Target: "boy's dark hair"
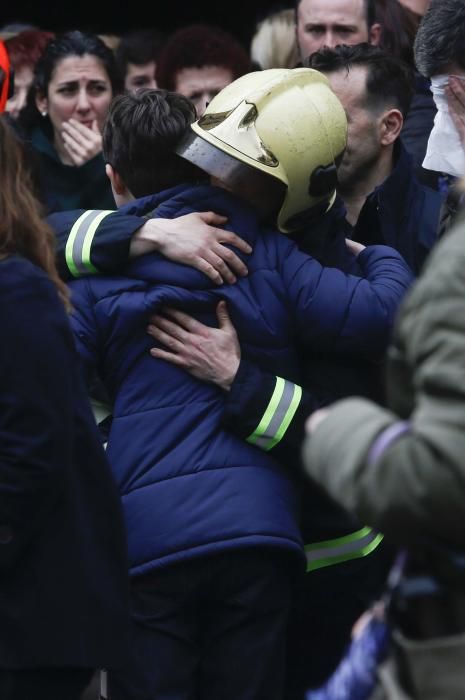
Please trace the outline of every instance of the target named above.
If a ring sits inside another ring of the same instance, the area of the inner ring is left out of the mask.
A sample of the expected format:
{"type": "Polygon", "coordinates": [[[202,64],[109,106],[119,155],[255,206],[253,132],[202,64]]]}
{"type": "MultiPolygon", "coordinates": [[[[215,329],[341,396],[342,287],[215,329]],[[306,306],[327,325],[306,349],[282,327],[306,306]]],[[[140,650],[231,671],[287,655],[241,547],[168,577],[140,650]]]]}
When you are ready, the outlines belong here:
{"type": "MultiPolygon", "coordinates": [[[[363,0],[366,20],[368,29],[370,29],[372,25],[376,22],[375,0],[363,0]]],[[[302,0],[296,0],[295,5],[296,15],[297,19],[297,10],[302,0]]]]}
{"type": "Polygon", "coordinates": [[[153,90],[143,89],[134,94],[130,93],[118,96],[113,100],[103,128],[102,138],[104,158],[120,176],[126,186],[136,198],[152,194],[186,182],[195,182],[206,175],[201,170],[176,154],[174,150],[196,117],[195,108],[189,99],[181,95],[163,90],[153,90]]]}
{"type": "Polygon", "coordinates": [[[413,71],[407,64],[378,47],[366,43],[362,43],[354,46],[342,45],[332,48],[324,47],[307,58],[304,63],[305,66],[327,73],[345,70],[349,73],[352,67],[367,67],[366,92],[366,107],[375,111],[385,109],[388,105],[392,105],[399,109],[405,118],[409,109],[414,90],[414,78],[413,71]]]}
{"type": "Polygon", "coordinates": [[[454,63],[465,70],[465,0],[432,0],[432,1],[421,22],[415,39],[414,50],[416,66],[421,74],[428,78],[445,72],[449,63],[454,63]]]}
{"type": "Polygon", "coordinates": [[[115,52],[115,56],[119,72],[123,80],[127,71],[128,63],[140,66],[156,60],[163,44],[164,39],[161,33],[154,29],[148,29],[146,30],[135,30],[123,35],[115,52]]]}

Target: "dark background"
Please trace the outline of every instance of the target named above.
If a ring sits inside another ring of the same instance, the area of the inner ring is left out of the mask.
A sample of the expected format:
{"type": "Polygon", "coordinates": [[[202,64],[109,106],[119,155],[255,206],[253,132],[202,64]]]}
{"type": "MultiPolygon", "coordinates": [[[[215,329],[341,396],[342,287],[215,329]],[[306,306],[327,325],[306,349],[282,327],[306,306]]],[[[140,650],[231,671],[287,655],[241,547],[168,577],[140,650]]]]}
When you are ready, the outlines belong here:
{"type": "Polygon", "coordinates": [[[3,2],[0,14],[0,26],[14,22],[27,22],[55,32],[77,28],[100,33],[113,33],[120,34],[133,29],[155,27],[167,33],[185,24],[200,22],[215,24],[236,35],[247,47],[253,34],[257,22],[265,16],[268,12],[293,5],[292,0],[273,1],[267,0],[239,0],[236,4],[231,0],[219,0],[215,3],[211,0],[164,0],[160,3],[155,0],[122,0],[111,2],[107,0],[60,0],[36,0],[32,2],[9,0],[9,4],[3,2]]]}

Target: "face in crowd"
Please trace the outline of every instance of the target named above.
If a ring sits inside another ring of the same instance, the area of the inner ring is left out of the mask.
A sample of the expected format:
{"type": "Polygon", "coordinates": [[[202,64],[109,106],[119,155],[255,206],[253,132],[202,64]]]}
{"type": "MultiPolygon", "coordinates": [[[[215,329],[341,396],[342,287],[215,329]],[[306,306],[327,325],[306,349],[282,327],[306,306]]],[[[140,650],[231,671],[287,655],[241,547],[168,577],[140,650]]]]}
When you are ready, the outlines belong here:
{"type": "Polygon", "coordinates": [[[182,68],[176,75],[176,86],[175,91],[189,98],[194,104],[196,111],[198,117],[202,116],[208,104],[221,90],[232,82],[234,77],[231,71],[224,66],[213,66],[192,67],[182,68]]]}
{"type": "Polygon", "coordinates": [[[363,179],[364,175],[378,159],[381,147],[379,133],[379,127],[372,111],[366,107],[366,90],[367,68],[362,66],[353,66],[348,74],[345,70],[326,73],[332,89],[343,105],[348,121],[347,146],[338,169],[338,184],[341,192],[351,188],[353,183],[363,179]]]}
{"type": "Polygon", "coordinates": [[[140,89],[157,89],[157,83],[155,78],[156,70],[156,65],[155,61],[150,61],[147,63],[138,65],[133,63],[128,62],[124,82],[124,87],[127,92],[135,92],[140,89]]]}
{"type": "Polygon", "coordinates": [[[54,69],[45,94],[36,96],[36,106],[43,115],[48,114],[53,128],[54,136],[54,144],[58,151],[62,151],[62,125],[72,119],[89,128],[97,127],[101,131],[113,94],[111,82],[104,65],[95,55],[85,54],[81,56],[72,55],[67,56],[58,61],[54,69]]]}
{"type": "Polygon", "coordinates": [[[297,9],[297,24],[296,29],[298,46],[302,60],[324,46],[332,48],[340,44],[354,45],[363,42],[367,42],[378,45],[380,37],[380,24],[375,24],[370,27],[368,25],[364,0],[301,0],[297,9]]]}

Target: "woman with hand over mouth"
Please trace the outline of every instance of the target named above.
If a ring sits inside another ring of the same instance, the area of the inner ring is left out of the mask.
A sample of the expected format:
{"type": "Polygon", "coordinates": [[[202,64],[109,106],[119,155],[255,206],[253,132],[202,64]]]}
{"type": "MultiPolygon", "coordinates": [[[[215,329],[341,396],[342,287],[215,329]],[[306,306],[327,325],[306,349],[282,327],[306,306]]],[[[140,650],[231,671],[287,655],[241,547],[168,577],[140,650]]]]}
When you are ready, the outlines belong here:
{"type": "Polygon", "coordinates": [[[96,35],[74,31],[59,35],[48,44],[36,67],[33,82],[28,94],[27,104],[18,121],[21,136],[30,148],[30,162],[39,197],[48,212],[80,208],[111,209],[115,206],[109,183],[106,177],[101,148],[101,128],[113,96],[119,91],[119,80],[112,52],[96,35]]]}

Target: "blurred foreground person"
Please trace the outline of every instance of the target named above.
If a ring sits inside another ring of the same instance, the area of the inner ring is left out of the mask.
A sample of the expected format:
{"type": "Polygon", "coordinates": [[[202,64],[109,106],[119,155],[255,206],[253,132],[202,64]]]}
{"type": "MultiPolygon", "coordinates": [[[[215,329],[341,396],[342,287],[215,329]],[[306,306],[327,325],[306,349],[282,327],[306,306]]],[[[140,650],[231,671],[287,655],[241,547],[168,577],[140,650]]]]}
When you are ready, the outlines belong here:
{"type": "Polygon", "coordinates": [[[48,42],[54,37],[53,33],[46,31],[36,29],[23,31],[6,40],[5,45],[8,52],[12,68],[14,70],[13,93],[7,104],[5,111],[8,112],[11,118],[16,119],[26,103],[27,94],[30,86],[32,84],[35,66],[43,51],[48,42]]]}
{"type": "Polygon", "coordinates": [[[455,227],[433,252],[422,275],[401,308],[388,358],[387,377],[388,407],[384,408],[362,398],[349,398],[312,414],[308,422],[308,436],[304,450],[306,468],[310,476],[327,491],[330,496],[395,542],[408,547],[406,568],[390,610],[393,625],[392,654],[379,670],[380,686],[373,697],[379,699],[403,698],[419,700],[463,700],[465,652],[465,473],[463,456],[465,452],[465,267],[465,222],[463,215],[455,227]]]}
{"type": "Polygon", "coordinates": [[[40,218],[38,205],[32,196],[17,142],[8,125],[0,118],[0,159],[2,170],[0,197],[0,322],[2,333],[0,352],[0,693],[1,700],[77,700],[98,666],[120,667],[127,651],[127,573],[126,550],[119,499],[100,442],[86,394],[66,312],[69,294],[54,269],[53,234],[40,218]]]}

